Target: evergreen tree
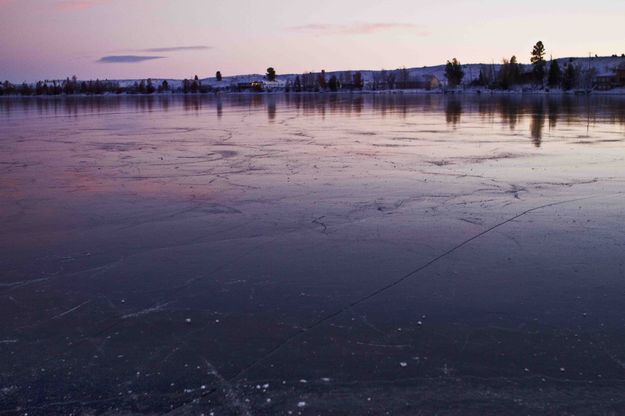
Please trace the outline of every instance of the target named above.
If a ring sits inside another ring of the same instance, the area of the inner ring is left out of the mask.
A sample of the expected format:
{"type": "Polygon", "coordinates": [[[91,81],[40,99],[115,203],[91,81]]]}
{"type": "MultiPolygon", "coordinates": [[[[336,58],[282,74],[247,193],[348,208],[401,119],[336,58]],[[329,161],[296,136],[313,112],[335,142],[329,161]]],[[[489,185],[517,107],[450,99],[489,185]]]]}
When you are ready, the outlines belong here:
{"type": "Polygon", "coordinates": [[[19,89],[19,94],[24,95],[32,95],[33,91],[30,85],[24,82],[19,89]]]}
{"type": "Polygon", "coordinates": [[[100,94],[104,93],[104,86],[102,82],[98,79],[97,78],[93,86],[93,92],[96,94],[100,94]]]}
{"type": "Polygon", "coordinates": [[[399,80],[399,88],[404,88],[402,89],[408,88],[408,84],[410,80],[410,75],[408,70],[404,67],[398,71],[397,77],[399,80]]]}
{"type": "Polygon", "coordinates": [[[191,84],[190,88],[190,92],[195,93],[197,93],[198,92],[200,88],[200,84],[199,79],[197,75],[196,74],[193,81],[191,84]]]}
{"type": "Polygon", "coordinates": [[[11,95],[15,93],[15,88],[13,84],[11,84],[8,80],[4,80],[6,81],[2,84],[2,93],[5,95],[11,95]]]}
{"type": "Polygon", "coordinates": [[[163,81],[159,87],[158,90],[159,93],[165,92],[169,91],[169,84],[167,80],[163,80],[163,81]]]}
{"type": "Polygon", "coordinates": [[[217,71],[216,74],[216,79],[218,82],[222,81],[222,75],[220,71],[217,71]]]}
{"type": "Polygon", "coordinates": [[[147,82],[146,89],[146,93],[149,94],[153,94],[156,90],[151,79],[148,79],[147,82]]]}
{"type": "Polygon", "coordinates": [[[302,85],[301,80],[299,75],[297,75],[294,82],[294,91],[297,92],[301,92],[302,90],[302,85]]]}
{"type": "Polygon", "coordinates": [[[455,58],[451,61],[447,61],[445,72],[445,76],[447,79],[450,87],[453,88],[457,87],[461,83],[464,76],[464,72],[462,68],[461,63],[455,58]]]}
{"type": "Polygon", "coordinates": [[[326,79],[326,75],[325,70],[322,70],[318,78],[318,84],[321,89],[326,89],[327,85],[326,79]]]}
{"type": "Polygon", "coordinates": [[[476,84],[479,86],[484,86],[484,87],[489,85],[489,79],[488,74],[484,68],[480,68],[480,71],[477,82],[476,84]]]}
{"type": "Polygon", "coordinates": [[[531,62],[533,66],[533,73],[534,79],[536,83],[542,86],[544,80],[545,74],[545,70],[546,62],[544,58],[545,54],[545,48],[542,41],[538,41],[533,48],[531,56],[531,62]]]}
{"type": "Polygon", "coordinates": [[[276,72],[274,68],[273,67],[269,67],[268,69],[267,67],[266,79],[269,81],[275,81],[276,79],[276,72]]]}
{"type": "Polygon", "coordinates": [[[4,84],[5,94],[7,94],[12,95],[10,94],[15,94],[17,90],[16,87],[7,80],[6,80],[4,84]]]}
{"type": "Polygon", "coordinates": [[[333,74],[328,83],[328,86],[331,91],[336,92],[340,88],[340,84],[336,76],[334,75],[333,74]]]}
{"type": "Polygon", "coordinates": [[[498,75],[499,86],[504,90],[505,90],[509,89],[510,85],[510,78],[509,74],[510,70],[509,71],[510,62],[506,59],[504,59],[498,75]]]}
{"type": "Polygon", "coordinates": [[[565,90],[569,90],[575,87],[577,77],[577,70],[572,63],[568,63],[565,68],[562,78],[562,88],[565,90]]]}
{"type": "Polygon", "coordinates": [[[395,89],[396,87],[396,74],[392,71],[384,71],[386,84],[388,89],[395,89]]]}
{"type": "Polygon", "coordinates": [[[552,59],[551,62],[548,75],[548,83],[549,87],[553,88],[559,86],[562,78],[562,73],[559,65],[557,61],[552,59]]]}
{"type": "Polygon", "coordinates": [[[63,93],[67,95],[71,95],[75,94],[78,86],[77,85],[76,76],[73,76],[71,80],[68,76],[63,85],[63,93]]]}
{"type": "Polygon", "coordinates": [[[505,90],[509,89],[512,86],[517,84],[521,82],[521,68],[520,64],[518,64],[516,56],[512,56],[509,60],[504,59],[498,75],[498,79],[500,87],[505,90]]]}
{"type": "Polygon", "coordinates": [[[138,93],[143,94],[147,93],[146,92],[146,85],[145,80],[141,80],[138,86],[138,93]]]}
{"type": "Polygon", "coordinates": [[[38,81],[36,84],[35,89],[35,95],[43,95],[47,93],[47,85],[43,82],[42,81],[38,81]]]}
{"type": "Polygon", "coordinates": [[[52,89],[48,92],[54,95],[59,95],[63,93],[63,91],[62,84],[59,83],[55,80],[53,80],[53,82],[52,89]]]}
{"type": "Polygon", "coordinates": [[[358,89],[362,89],[364,86],[364,81],[361,72],[355,72],[353,76],[353,82],[354,88],[358,89]]]}
{"type": "Polygon", "coordinates": [[[310,73],[306,73],[302,74],[301,78],[302,86],[302,90],[310,92],[314,91],[318,91],[318,87],[317,78],[312,72],[310,73]]]}
{"type": "Polygon", "coordinates": [[[512,56],[510,60],[510,80],[513,85],[519,84],[521,81],[522,74],[522,70],[521,66],[518,62],[516,56],[512,56]]]}

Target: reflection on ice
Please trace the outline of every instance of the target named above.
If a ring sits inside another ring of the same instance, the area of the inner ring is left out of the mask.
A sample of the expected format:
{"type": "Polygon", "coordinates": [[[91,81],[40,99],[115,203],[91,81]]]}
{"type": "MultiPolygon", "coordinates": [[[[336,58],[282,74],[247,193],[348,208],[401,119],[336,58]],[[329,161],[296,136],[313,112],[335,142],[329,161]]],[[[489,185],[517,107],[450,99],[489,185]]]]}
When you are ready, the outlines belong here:
{"type": "Polygon", "coordinates": [[[625,108],[618,98],[367,95],[120,97],[0,100],[0,218],[2,222],[0,294],[0,412],[39,414],[99,413],[172,414],[275,414],[303,412],[314,414],[412,414],[440,412],[441,399],[453,409],[470,406],[466,413],[552,414],[580,408],[622,413],[615,401],[625,390],[623,324],[623,208],[625,108]]]}

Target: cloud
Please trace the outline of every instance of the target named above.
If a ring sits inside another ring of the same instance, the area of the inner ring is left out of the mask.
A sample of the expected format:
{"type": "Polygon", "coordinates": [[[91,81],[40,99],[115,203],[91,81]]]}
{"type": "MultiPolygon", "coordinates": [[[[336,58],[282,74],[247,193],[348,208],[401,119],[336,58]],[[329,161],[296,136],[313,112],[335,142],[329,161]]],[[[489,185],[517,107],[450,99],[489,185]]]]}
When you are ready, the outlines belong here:
{"type": "Polygon", "coordinates": [[[126,55],[119,55],[115,56],[105,56],[101,58],[96,62],[101,63],[138,63],[150,60],[163,59],[167,57],[159,56],[148,56],[126,55]]]}
{"type": "Polygon", "coordinates": [[[92,7],[110,2],[110,0],[60,0],[56,5],[57,9],[65,11],[73,11],[87,9],[92,7]]]}
{"type": "Polygon", "coordinates": [[[349,24],[311,24],[289,27],[288,30],[295,32],[304,34],[325,35],[349,35],[370,34],[383,31],[398,30],[414,31],[416,35],[423,36],[430,35],[424,30],[422,26],[408,23],[376,22],[358,22],[349,24]]]}
{"type": "Polygon", "coordinates": [[[193,46],[185,46],[163,47],[151,48],[139,50],[141,52],[172,52],[185,51],[189,51],[208,50],[213,48],[205,45],[195,45],[193,46]]]}

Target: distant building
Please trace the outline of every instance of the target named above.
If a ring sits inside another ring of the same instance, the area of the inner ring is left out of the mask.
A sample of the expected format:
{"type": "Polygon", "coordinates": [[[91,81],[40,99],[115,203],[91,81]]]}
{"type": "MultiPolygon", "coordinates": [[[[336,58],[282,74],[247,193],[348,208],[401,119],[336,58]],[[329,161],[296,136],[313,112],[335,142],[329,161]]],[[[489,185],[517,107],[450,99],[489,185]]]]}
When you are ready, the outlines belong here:
{"type": "Polygon", "coordinates": [[[278,80],[274,81],[263,80],[262,82],[261,80],[262,86],[262,90],[265,91],[278,91],[283,90],[286,86],[286,82],[282,80],[278,80]]]}
{"type": "Polygon", "coordinates": [[[425,74],[423,75],[411,76],[408,80],[395,82],[395,88],[400,89],[419,89],[430,90],[440,88],[441,84],[439,80],[435,75],[429,74],[425,74]]]}
{"type": "Polygon", "coordinates": [[[595,89],[600,90],[609,90],[615,87],[616,81],[616,75],[613,73],[601,73],[595,76],[594,85],[595,89]]]}
{"type": "Polygon", "coordinates": [[[263,90],[263,82],[261,81],[252,81],[250,82],[239,82],[234,85],[234,89],[237,91],[242,92],[247,91],[262,92],[263,90]]]}
{"type": "Polygon", "coordinates": [[[597,74],[594,78],[593,85],[595,89],[600,90],[609,90],[615,88],[621,87],[625,87],[625,62],[623,62],[615,69],[611,72],[606,72],[597,74]]]}
{"type": "Polygon", "coordinates": [[[422,88],[427,89],[425,90],[437,89],[441,87],[441,83],[439,79],[434,75],[430,74],[426,74],[421,76],[422,80],[422,88]]]}

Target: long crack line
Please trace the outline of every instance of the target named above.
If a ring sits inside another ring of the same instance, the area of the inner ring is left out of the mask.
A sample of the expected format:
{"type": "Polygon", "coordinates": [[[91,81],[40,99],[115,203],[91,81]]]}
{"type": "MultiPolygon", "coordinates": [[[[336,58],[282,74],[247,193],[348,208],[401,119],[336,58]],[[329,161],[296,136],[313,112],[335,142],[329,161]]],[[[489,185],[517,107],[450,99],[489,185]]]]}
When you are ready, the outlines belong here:
{"type": "Polygon", "coordinates": [[[524,211],[514,216],[494,225],[487,229],[465,240],[448,250],[424,264],[416,268],[384,286],[377,289],[367,294],[336,311],[321,318],[309,325],[301,328],[296,332],[278,344],[265,354],[244,368],[228,381],[233,382],[237,380],[254,368],[266,361],[287,345],[304,334],[331,320],[349,310],[397,286],[427,268],[472,242],[497,229],[522,217],[536,211],[555,206],[595,198],[591,197],[579,198],[545,204],[524,211]]]}

